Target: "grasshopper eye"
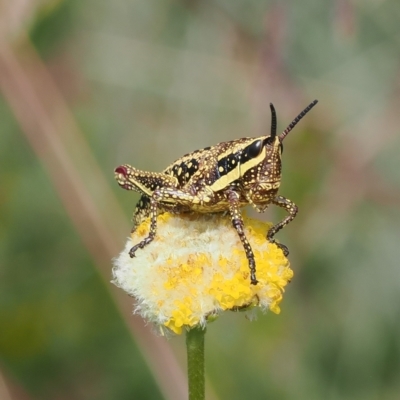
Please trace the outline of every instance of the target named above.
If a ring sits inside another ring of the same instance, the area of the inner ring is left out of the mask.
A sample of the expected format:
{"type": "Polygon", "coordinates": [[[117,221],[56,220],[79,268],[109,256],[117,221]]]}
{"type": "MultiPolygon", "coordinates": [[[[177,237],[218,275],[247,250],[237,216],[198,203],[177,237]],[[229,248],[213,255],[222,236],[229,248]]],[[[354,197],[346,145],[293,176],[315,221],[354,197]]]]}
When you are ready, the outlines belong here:
{"type": "Polygon", "coordinates": [[[283,153],[283,144],[281,143],[280,142],[279,146],[281,154],[283,153]]]}
{"type": "Polygon", "coordinates": [[[262,140],[259,140],[255,142],[248,147],[248,154],[250,158],[252,158],[257,157],[260,153],[261,152],[263,143],[262,140]]]}

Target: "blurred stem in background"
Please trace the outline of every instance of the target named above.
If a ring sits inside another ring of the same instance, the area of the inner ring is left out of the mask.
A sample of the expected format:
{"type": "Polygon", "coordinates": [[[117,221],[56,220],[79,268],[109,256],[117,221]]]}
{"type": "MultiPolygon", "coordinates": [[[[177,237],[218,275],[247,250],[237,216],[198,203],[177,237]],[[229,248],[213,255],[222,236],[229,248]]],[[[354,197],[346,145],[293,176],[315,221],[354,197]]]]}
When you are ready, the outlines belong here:
{"type": "Polygon", "coordinates": [[[13,400],[12,395],[11,397],[10,391],[7,384],[5,379],[0,369],[0,399],[3,400],[13,400]]]}

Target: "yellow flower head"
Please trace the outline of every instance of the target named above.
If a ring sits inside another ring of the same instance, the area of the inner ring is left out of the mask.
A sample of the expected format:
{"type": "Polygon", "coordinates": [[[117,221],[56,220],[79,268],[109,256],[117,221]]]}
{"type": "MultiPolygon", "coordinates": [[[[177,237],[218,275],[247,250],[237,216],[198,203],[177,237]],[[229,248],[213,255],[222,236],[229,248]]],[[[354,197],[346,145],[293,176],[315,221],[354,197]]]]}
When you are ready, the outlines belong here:
{"type": "Polygon", "coordinates": [[[223,310],[236,310],[253,308],[257,306],[264,310],[269,309],[277,315],[280,311],[279,305],[286,285],[292,278],[293,272],[282,252],[275,244],[268,243],[265,236],[271,225],[244,216],[245,232],[254,252],[256,264],[257,285],[251,285],[248,262],[242,245],[229,217],[222,214],[190,214],[174,215],[166,213],[158,216],[157,233],[153,242],[136,252],[135,257],[131,258],[128,253],[132,247],[146,237],[149,231],[149,219],[143,222],[127,241],[125,249],[114,261],[113,282],[137,299],[136,312],[160,327],[162,333],[164,327],[178,334],[199,324],[203,326],[223,310]]]}

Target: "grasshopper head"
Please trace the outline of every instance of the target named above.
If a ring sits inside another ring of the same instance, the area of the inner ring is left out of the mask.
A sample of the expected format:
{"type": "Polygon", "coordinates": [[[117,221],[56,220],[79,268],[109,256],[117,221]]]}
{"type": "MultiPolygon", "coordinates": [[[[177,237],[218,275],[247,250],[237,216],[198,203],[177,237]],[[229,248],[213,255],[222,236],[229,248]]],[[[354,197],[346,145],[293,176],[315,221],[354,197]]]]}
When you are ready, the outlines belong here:
{"type": "Polygon", "coordinates": [[[278,137],[277,134],[277,121],[276,112],[274,107],[272,103],[270,103],[271,115],[272,116],[271,121],[271,135],[264,140],[266,144],[273,147],[274,151],[279,151],[282,155],[283,147],[282,143],[284,139],[289,133],[306,114],[319,102],[315,100],[307,106],[289,125],[278,137]]]}
{"type": "Polygon", "coordinates": [[[315,99],[311,104],[302,111],[280,135],[277,135],[277,120],[275,108],[271,102],[270,106],[272,119],[271,120],[271,132],[270,136],[263,137],[259,142],[260,152],[264,155],[257,168],[253,170],[249,170],[248,177],[243,181],[252,183],[248,187],[248,193],[253,202],[261,202],[268,203],[276,194],[280,186],[281,174],[281,158],[283,150],[283,141],[288,134],[307,113],[318,103],[315,99]],[[256,169],[257,173],[255,174],[256,169]]]}
{"type": "Polygon", "coordinates": [[[279,185],[281,173],[281,158],[283,150],[283,141],[288,134],[307,113],[319,102],[315,100],[307,106],[289,125],[280,135],[277,135],[277,120],[275,108],[272,103],[270,104],[271,114],[271,134],[263,140],[266,148],[266,155],[260,173],[260,180],[263,181],[263,177],[270,183],[279,185]]]}

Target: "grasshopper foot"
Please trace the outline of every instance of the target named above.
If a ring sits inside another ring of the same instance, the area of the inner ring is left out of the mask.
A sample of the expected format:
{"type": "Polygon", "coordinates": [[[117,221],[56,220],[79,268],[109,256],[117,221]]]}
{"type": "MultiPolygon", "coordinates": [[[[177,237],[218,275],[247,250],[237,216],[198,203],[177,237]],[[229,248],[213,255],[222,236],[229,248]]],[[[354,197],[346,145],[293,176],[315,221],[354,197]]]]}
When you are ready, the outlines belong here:
{"type": "Polygon", "coordinates": [[[281,243],[276,242],[274,239],[269,239],[268,237],[269,242],[275,244],[277,247],[281,249],[285,257],[287,257],[289,254],[289,250],[287,246],[281,243]]]}
{"type": "Polygon", "coordinates": [[[136,252],[139,248],[142,249],[151,242],[154,238],[154,236],[149,236],[134,246],[130,249],[129,254],[131,258],[135,257],[135,254],[136,252]]]}
{"type": "Polygon", "coordinates": [[[287,257],[289,254],[289,250],[287,246],[281,243],[280,243],[273,241],[277,246],[277,247],[281,249],[285,257],[287,257]]]}

